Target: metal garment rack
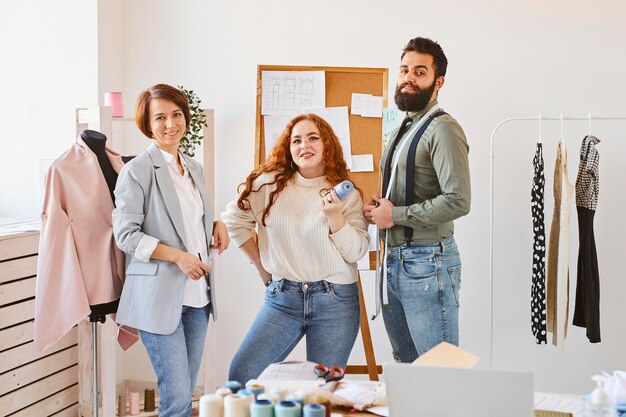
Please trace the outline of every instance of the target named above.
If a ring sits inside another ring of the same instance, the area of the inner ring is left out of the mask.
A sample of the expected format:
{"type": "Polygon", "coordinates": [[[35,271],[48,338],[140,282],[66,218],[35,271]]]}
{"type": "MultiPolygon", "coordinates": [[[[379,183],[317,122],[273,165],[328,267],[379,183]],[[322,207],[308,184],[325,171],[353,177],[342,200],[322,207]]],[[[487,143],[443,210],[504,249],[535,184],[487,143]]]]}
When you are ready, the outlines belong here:
{"type": "Polygon", "coordinates": [[[561,121],[561,136],[559,140],[563,141],[563,127],[564,121],[588,121],[589,125],[589,134],[591,134],[591,125],[592,121],[626,121],[626,117],[592,117],[590,113],[585,117],[564,117],[562,113],[559,117],[542,117],[540,113],[537,117],[515,117],[507,118],[498,123],[492,132],[490,142],[490,217],[489,215],[490,229],[489,241],[490,245],[490,279],[489,283],[490,289],[490,302],[489,306],[490,328],[489,363],[489,367],[493,369],[493,349],[494,339],[493,335],[494,317],[493,313],[494,297],[494,285],[493,287],[494,267],[493,257],[494,249],[494,230],[493,226],[494,218],[494,143],[498,130],[504,125],[513,122],[522,122],[533,121],[538,122],[539,132],[539,137],[538,141],[541,142],[541,123],[544,121],[561,121]]]}

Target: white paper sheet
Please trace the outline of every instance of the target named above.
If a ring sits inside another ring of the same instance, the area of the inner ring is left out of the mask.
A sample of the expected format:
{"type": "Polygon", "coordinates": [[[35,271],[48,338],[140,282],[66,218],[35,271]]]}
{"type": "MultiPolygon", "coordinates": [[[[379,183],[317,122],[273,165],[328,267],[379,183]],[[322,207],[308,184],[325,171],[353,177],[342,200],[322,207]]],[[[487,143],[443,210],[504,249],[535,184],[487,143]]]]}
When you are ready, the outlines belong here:
{"type": "Polygon", "coordinates": [[[351,172],[374,172],[373,154],[364,154],[362,155],[352,155],[352,165],[351,172]]]}
{"type": "Polygon", "coordinates": [[[289,115],[306,113],[308,108],[316,108],[325,107],[325,71],[262,71],[262,115],[289,115]]]}
{"type": "Polygon", "coordinates": [[[543,410],[569,412],[572,413],[574,417],[583,417],[584,413],[584,403],[581,397],[569,395],[550,394],[539,392],[534,392],[534,408],[543,410]]]}
{"type": "Polygon", "coordinates": [[[392,131],[400,126],[406,114],[396,108],[384,108],[383,111],[383,135],[385,143],[386,143],[391,139],[390,135],[392,131]]]}
{"type": "Polygon", "coordinates": [[[362,112],[362,117],[375,117],[377,118],[382,117],[383,101],[383,96],[369,96],[365,101],[365,105],[362,112]]]}
{"type": "Polygon", "coordinates": [[[264,128],[264,136],[265,152],[266,158],[269,156],[278,138],[283,131],[287,123],[291,120],[292,116],[278,115],[267,115],[263,116],[264,128]]]}
{"type": "Polygon", "coordinates": [[[350,113],[356,115],[361,115],[363,112],[367,104],[368,97],[372,97],[372,95],[370,94],[352,93],[350,113]]]}

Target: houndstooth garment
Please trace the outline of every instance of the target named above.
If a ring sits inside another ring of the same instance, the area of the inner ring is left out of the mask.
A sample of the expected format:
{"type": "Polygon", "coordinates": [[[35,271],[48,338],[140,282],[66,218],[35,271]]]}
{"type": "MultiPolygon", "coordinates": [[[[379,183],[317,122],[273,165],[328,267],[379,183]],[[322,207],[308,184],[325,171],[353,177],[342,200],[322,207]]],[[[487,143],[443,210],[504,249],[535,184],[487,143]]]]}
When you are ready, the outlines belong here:
{"type": "Polygon", "coordinates": [[[595,147],[601,140],[588,134],[583,140],[580,151],[580,160],[576,183],[576,206],[580,207],[584,207],[595,211],[597,207],[599,191],[599,154],[595,147]]]}
{"type": "Polygon", "coordinates": [[[546,321],[546,283],[545,279],[546,257],[546,243],[544,213],[544,190],[545,186],[544,165],[541,143],[537,143],[536,153],[533,159],[534,173],[532,190],[531,191],[531,209],[533,224],[533,252],[532,273],[531,296],[531,321],[532,331],[537,344],[547,344],[546,321]]]}

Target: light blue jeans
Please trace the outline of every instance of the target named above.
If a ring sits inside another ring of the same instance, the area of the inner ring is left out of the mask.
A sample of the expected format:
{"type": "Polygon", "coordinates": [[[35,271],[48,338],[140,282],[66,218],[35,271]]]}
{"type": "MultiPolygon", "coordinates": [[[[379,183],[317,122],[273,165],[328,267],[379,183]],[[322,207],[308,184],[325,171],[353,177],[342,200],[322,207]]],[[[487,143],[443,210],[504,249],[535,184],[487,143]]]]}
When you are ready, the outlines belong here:
{"type": "Polygon", "coordinates": [[[251,379],[257,378],[268,365],[283,361],[306,334],[307,360],[324,365],[345,367],[359,330],[360,318],[360,307],[357,283],[343,285],[321,281],[302,283],[282,279],[278,281],[272,281],[266,290],[265,301],[249,331],[230,364],[229,379],[245,383],[251,379]]]}
{"type": "Polygon", "coordinates": [[[141,340],[146,348],[157,378],[159,397],[160,395],[158,413],[160,417],[190,417],[192,408],[192,397],[201,361],[208,324],[208,312],[206,307],[195,308],[183,305],[181,319],[175,331],[168,335],[163,335],[140,331],[141,340]]]}
{"type": "Polygon", "coordinates": [[[387,248],[388,299],[390,303],[382,308],[384,322],[392,347],[395,361],[411,362],[443,340],[458,346],[458,324],[459,294],[461,283],[461,264],[459,252],[452,236],[441,242],[432,244],[408,244],[387,248]]]}

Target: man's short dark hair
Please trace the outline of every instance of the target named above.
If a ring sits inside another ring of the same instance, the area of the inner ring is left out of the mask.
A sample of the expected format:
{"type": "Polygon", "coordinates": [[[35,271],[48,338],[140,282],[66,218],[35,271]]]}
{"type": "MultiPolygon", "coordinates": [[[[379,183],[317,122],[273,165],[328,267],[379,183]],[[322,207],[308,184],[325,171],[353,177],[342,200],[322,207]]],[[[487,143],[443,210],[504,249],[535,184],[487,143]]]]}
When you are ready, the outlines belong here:
{"type": "Polygon", "coordinates": [[[429,54],[433,57],[433,64],[435,71],[435,78],[446,75],[448,61],[440,45],[436,42],[428,38],[417,37],[410,40],[404,48],[401,56],[401,60],[407,52],[415,52],[429,54]]]}

